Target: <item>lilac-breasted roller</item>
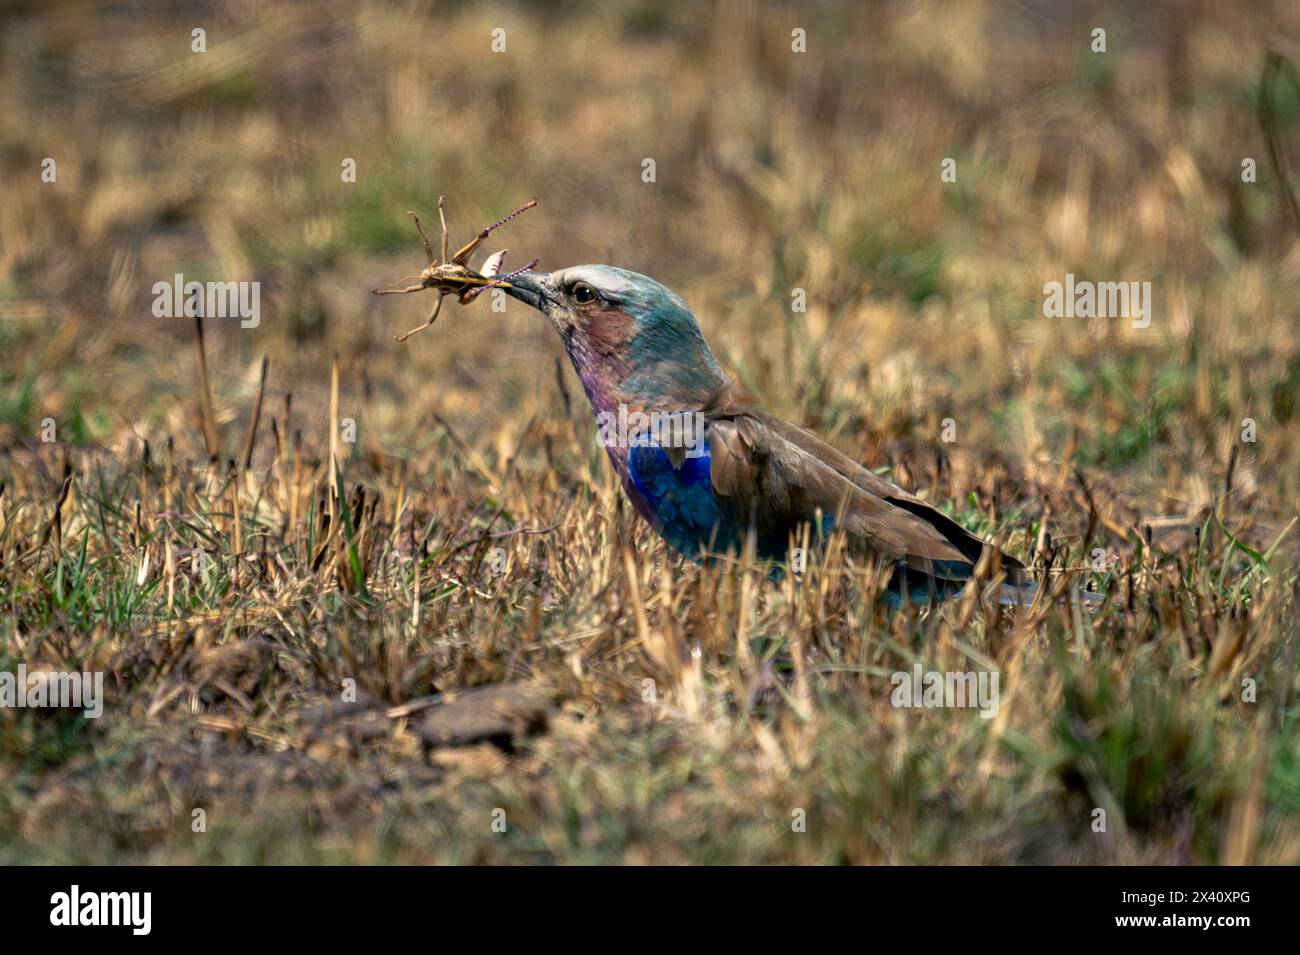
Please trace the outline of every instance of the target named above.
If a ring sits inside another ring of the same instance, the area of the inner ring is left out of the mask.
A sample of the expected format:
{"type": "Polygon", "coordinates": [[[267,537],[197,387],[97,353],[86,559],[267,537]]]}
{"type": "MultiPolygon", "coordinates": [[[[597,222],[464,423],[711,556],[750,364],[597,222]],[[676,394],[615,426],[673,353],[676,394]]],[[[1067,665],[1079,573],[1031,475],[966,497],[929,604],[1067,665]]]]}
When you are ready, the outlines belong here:
{"type": "MultiPolygon", "coordinates": [[[[734,387],[708,347],[696,319],[682,298],[649,277],[606,265],[584,265],[547,273],[528,271],[512,277],[506,293],[545,314],[559,334],[599,422],[609,457],[634,508],[672,547],[691,558],[741,547],[752,529],[760,558],[783,561],[808,523],[814,540],[839,527],[854,545],[894,564],[889,596],[921,601],[953,595],[969,580],[987,544],[945,514],[850,459],[809,432],[766,413],[734,387]],[[664,432],[681,440],[664,441],[664,432]]],[[[1021,562],[1003,553],[1000,563],[1008,581],[1002,599],[1020,603],[1033,593],[1021,562]]]]}

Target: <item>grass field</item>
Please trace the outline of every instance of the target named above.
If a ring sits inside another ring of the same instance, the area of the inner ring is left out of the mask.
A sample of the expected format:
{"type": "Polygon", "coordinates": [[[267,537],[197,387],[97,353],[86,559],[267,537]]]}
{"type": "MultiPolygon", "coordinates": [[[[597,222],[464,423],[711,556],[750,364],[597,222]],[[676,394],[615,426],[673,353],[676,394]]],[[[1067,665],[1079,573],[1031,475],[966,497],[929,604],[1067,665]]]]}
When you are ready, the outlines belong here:
{"type": "Polygon", "coordinates": [[[1285,2],[759,4],[290,2],[8,4],[0,23],[0,667],[104,672],[105,714],[0,707],[0,862],[1300,863],[1300,526],[1300,225],[1277,165],[1300,178],[1300,6],[1285,2]],[[1094,617],[1064,599],[1013,614],[978,589],[940,609],[885,610],[879,569],[852,564],[833,542],[800,575],[774,579],[750,560],[684,564],[632,512],[612,476],[584,398],[552,329],[520,303],[446,305],[437,325],[401,345],[392,339],[427,316],[431,295],[375,299],[367,290],[426,264],[406,209],[433,221],[442,192],[455,241],[536,195],[540,205],[501,231],[514,265],[604,262],[652,275],[688,299],[717,355],[770,411],[804,425],[1005,547],[1061,592],[1080,585],[1108,595],[1094,617]],[[1097,282],[1150,281],[1153,320],[1045,318],[1043,286],[1068,275],[1097,282]],[[260,321],[154,317],[152,287],[185,280],[260,283],[260,321]],[[997,671],[998,713],[892,706],[893,673],[997,671]],[[509,698],[476,711],[469,689],[492,685],[509,698]]]}

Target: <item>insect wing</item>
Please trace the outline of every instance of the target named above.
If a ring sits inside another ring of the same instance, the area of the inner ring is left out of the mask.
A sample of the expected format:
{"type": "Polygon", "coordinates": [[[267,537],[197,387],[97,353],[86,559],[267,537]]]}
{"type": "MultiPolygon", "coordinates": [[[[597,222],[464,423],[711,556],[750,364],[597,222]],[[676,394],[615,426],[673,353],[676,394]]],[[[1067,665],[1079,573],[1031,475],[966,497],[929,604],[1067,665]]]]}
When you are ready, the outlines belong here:
{"type": "Polygon", "coordinates": [[[481,273],[484,277],[491,278],[497,276],[500,272],[506,255],[508,250],[504,249],[489,256],[482,268],[481,273]]]}

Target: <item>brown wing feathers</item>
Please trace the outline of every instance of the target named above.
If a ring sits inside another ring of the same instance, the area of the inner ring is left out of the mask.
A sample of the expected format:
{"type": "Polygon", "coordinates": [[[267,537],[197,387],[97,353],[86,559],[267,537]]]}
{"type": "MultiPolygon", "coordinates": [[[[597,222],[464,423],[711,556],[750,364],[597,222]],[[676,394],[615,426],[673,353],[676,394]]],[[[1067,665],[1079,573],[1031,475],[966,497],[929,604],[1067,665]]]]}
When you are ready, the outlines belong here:
{"type": "MultiPolygon", "coordinates": [[[[712,485],[716,493],[734,501],[740,512],[761,532],[776,533],[812,519],[818,509],[829,515],[843,514],[837,525],[850,534],[864,539],[873,550],[890,559],[903,560],[915,570],[941,577],[951,576],[933,561],[952,561],[976,564],[986,544],[950,518],[867,469],[804,430],[758,410],[751,398],[737,395],[733,389],[719,389],[702,410],[709,420],[712,485]]],[[[1012,577],[1019,576],[1020,563],[1003,554],[1003,566],[1012,577]]]]}

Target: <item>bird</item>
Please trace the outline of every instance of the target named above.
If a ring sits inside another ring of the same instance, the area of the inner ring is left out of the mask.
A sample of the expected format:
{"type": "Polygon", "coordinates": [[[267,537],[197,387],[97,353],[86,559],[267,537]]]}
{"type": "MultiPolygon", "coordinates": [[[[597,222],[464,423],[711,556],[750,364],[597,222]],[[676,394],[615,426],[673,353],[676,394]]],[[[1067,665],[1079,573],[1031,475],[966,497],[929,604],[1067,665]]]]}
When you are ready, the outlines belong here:
{"type": "Polygon", "coordinates": [[[758,557],[785,567],[804,526],[820,541],[839,529],[851,546],[891,565],[884,599],[891,604],[940,602],[961,592],[987,550],[1004,576],[1002,603],[1030,604],[1037,588],[1020,560],[1001,552],[931,505],[851,459],[811,432],[766,412],[728,376],[708,345],[695,316],[683,298],[652,278],[614,266],[595,264],[544,272],[529,269],[513,276],[505,293],[543,314],[557,331],[594,412],[609,459],[634,510],[674,549],[691,560],[710,560],[752,537],[758,557]]]}

